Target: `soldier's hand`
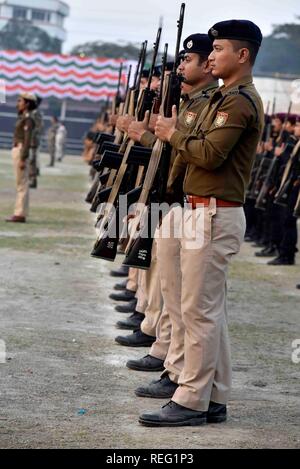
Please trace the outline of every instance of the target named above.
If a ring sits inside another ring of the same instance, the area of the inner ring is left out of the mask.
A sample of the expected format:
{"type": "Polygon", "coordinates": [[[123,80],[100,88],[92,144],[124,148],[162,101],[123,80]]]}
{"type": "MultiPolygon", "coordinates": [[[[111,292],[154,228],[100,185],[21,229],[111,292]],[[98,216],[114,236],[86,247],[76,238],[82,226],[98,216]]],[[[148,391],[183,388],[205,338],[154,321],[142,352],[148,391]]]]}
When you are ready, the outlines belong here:
{"type": "Polygon", "coordinates": [[[281,156],[281,155],[283,152],[284,146],[283,145],[275,147],[274,154],[277,157],[281,156]]]}
{"type": "Polygon", "coordinates": [[[24,170],[26,166],[26,161],[22,160],[20,160],[19,163],[19,169],[24,170]]]}
{"type": "Polygon", "coordinates": [[[132,121],[136,120],[135,119],[133,116],[129,116],[128,114],[124,116],[119,116],[116,123],[116,127],[121,131],[126,132],[128,131],[128,128],[132,121]]]}
{"type": "Polygon", "coordinates": [[[115,126],[118,118],[119,117],[118,114],[111,114],[109,118],[109,123],[110,125],[115,126]]]}
{"type": "Polygon", "coordinates": [[[128,129],[128,134],[129,138],[130,138],[137,142],[140,142],[142,136],[148,129],[149,111],[146,111],[145,116],[143,121],[132,121],[129,126],[128,129]]]}
{"type": "Polygon", "coordinates": [[[264,150],[267,151],[272,151],[273,149],[273,144],[270,142],[265,142],[264,145],[264,150]]]}
{"type": "Polygon", "coordinates": [[[149,130],[152,132],[154,132],[156,123],[157,123],[157,120],[159,116],[159,114],[151,114],[150,120],[149,123],[149,130]]]}
{"type": "Polygon", "coordinates": [[[170,141],[171,138],[173,134],[176,130],[177,118],[177,113],[176,106],[172,106],[172,116],[171,118],[167,118],[160,116],[158,117],[157,122],[155,126],[155,134],[160,140],[165,141],[170,141]]]}

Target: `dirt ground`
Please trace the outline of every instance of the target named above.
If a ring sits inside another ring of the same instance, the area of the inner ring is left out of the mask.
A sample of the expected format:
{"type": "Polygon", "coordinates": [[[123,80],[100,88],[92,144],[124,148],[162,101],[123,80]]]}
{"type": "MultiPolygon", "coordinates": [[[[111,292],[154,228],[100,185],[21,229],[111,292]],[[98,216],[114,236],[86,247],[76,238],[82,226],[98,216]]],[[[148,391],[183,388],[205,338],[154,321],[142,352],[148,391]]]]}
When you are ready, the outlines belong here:
{"type": "MultiPolygon", "coordinates": [[[[252,256],[256,249],[245,243],[240,254],[233,262],[230,273],[228,304],[234,370],[232,395],[229,406],[229,418],[227,424],[196,427],[149,429],[138,424],[138,413],[157,408],[166,401],[136,398],[133,391],[136,387],[155,378],[159,374],[130,371],[124,366],[128,359],[144,356],[148,350],[123,347],[116,344],[113,338],[121,332],[115,328],[115,322],[127,315],[115,312],[113,302],[107,298],[116,281],[108,274],[113,264],[89,257],[94,238],[93,217],[84,201],[84,196],[88,187],[87,168],[78,157],[68,157],[54,168],[46,168],[47,156],[42,154],[42,172],[38,189],[31,194],[31,215],[27,224],[12,226],[2,220],[13,212],[14,184],[9,153],[1,151],[0,156],[0,311],[0,339],[6,343],[6,361],[0,365],[0,448],[7,448],[287,448],[300,448],[300,365],[292,362],[292,342],[300,337],[300,290],[295,290],[295,284],[300,282],[300,258],[292,267],[272,267],[252,256]]],[[[122,262],[119,255],[116,264],[122,262]]]]}

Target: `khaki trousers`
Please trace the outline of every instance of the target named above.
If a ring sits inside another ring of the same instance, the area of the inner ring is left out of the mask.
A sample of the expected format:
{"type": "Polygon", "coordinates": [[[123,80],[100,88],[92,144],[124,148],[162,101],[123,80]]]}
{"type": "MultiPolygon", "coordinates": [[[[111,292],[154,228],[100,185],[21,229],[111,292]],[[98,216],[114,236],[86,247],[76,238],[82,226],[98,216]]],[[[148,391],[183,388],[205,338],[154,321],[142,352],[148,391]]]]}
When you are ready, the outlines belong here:
{"type": "Polygon", "coordinates": [[[27,158],[26,163],[25,169],[20,169],[19,165],[22,147],[22,144],[17,144],[19,145],[12,149],[12,155],[16,184],[16,200],[15,204],[14,215],[27,217],[29,209],[29,162],[27,158]]]}
{"type": "Polygon", "coordinates": [[[161,314],[162,308],[162,298],[158,268],[157,257],[157,248],[156,241],[154,238],[153,243],[151,257],[151,264],[149,269],[145,273],[145,281],[144,285],[145,291],[145,296],[147,300],[147,306],[145,312],[145,318],[141,324],[141,328],[142,332],[150,336],[155,337],[156,335],[157,324],[158,324],[161,314]]]}
{"type": "Polygon", "coordinates": [[[138,286],[138,269],[134,268],[129,268],[128,280],[127,281],[126,287],[128,290],[135,291],[136,293],[138,286]]]}
{"type": "Polygon", "coordinates": [[[210,207],[201,207],[194,210],[188,208],[174,207],[163,220],[160,232],[161,239],[158,244],[158,257],[162,291],[165,307],[169,314],[172,327],[171,334],[171,342],[165,364],[171,380],[178,382],[179,386],[171,399],[188,408],[201,411],[207,411],[210,400],[224,405],[228,400],[231,384],[231,360],[227,326],[226,303],[226,285],[228,265],[231,257],[239,251],[245,233],[245,220],[243,207],[216,208],[216,200],[211,198],[210,207]],[[171,227],[171,232],[168,238],[164,237],[171,227]]]}
{"type": "Polygon", "coordinates": [[[165,360],[168,353],[169,348],[171,340],[171,324],[169,315],[167,309],[163,306],[162,312],[159,318],[156,329],[156,341],[152,345],[149,353],[150,355],[162,360],[165,360]]]}
{"type": "Polygon", "coordinates": [[[138,271],[138,287],[136,293],[137,303],[136,307],[136,311],[144,314],[148,304],[146,294],[146,271],[141,269],[137,269],[138,271]]]}

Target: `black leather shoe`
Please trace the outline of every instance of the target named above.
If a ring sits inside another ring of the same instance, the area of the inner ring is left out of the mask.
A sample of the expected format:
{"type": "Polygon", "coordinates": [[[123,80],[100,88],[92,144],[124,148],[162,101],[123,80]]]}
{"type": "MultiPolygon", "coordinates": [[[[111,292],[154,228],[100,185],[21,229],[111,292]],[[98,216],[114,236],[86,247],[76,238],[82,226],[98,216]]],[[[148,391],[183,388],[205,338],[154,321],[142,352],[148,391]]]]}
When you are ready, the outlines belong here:
{"type": "Polygon", "coordinates": [[[127,336],[117,336],[115,339],[116,342],[121,345],[135,347],[140,347],[149,346],[153,344],[154,341],[155,343],[156,338],[145,334],[140,330],[135,330],[131,335],[127,336]]]}
{"type": "Polygon", "coordinates": [[[284,257],[279,256],[274,259],[268,262],[267,264],[270,265],[293,265],[295,264],[295,260],[293,257],[293,259],[285,257],[284,257]]]}
{"type": "Polygon", "coordinates": [[[207,423],[220,423],[226,421],[227,417],[227,412],[226,405],[216,403],[212,401],[209,404],[209,408],[207,414],[207,423]]]}
{"type": "Polygon", "coordinates": [[[125,313],[134,313],[137,304],[137,300],[136,299],[132,299],[134,300],[127,302],[127,303],[115,306],[115,310],[118,312],[125,313]]]}
{"type": "Polygon", "coordinates": [[[159,359],[148,354],[144,357],[140,359],[136,360],[131,360],[127,361],[126,366],[130,369],[140,371],[163,371],[164,369],[164,360],[159,359]]]}
{"type": "Polygon", "coordinates": [[[151,381],[148,385],[139,387],[135,390],[135,394],[140,397],[159,398],[171,398],[178,387],[178,384],[172,382],[167,374],[158,379],[151,381]]]}
{"type": "Polygon", "coordinates": [[[298,289],[300,289],[300,284],[297,284],[296,287],[298,289]]]}
{"type": "Polygon", "coordinates": [[[114,285],[114,290],[116,290],[121,291],[126,289],[127,283],[127,279],[122,282],[118,283],[114,285]]]}
{"type": "Polygon", "coordinates": [[[117,301],[123,301],[127,302],[130,301],[135,298],[135,292],[131,290],[125,289],[125,290],[119,293],[111,293],[109,296],[109,298],[114,300],[117,301]]]}
{"type": "Polygon", "coordinates": [[[278,252],[276,248],[277,247],[272,246],[268,246],[260,251],[255,253],[255,256],[260,257],[266,257],[275,256],[279,253],[278,252]]]}
{"type": "Polygon", "coordinates": [[[129,329],[136,330],[140,328],[141,323],[145,317],[145,315],[136,311],[129,317],[129,318],[123,321],[118,321],[116,324],[117,328],[122,329],[129,329]]]}
{"type": "Polygon", "coordinates": [[[128,277],[129,267],[122,265],[121,265],[119,269],[110,271],[110,275],[114,277],[128,277]]]}
{"type": "Polygon", "coordinates": [[[168,426],[199,426],[205,424],[207,416],[207,412],[191,410],[172,401],[170,401],[160,409],[161,410],[155,413],[147,413],[143,414],[139,417],[139,421],[142,425],[149,426],[161,426],[159,427],[168,426]]]}

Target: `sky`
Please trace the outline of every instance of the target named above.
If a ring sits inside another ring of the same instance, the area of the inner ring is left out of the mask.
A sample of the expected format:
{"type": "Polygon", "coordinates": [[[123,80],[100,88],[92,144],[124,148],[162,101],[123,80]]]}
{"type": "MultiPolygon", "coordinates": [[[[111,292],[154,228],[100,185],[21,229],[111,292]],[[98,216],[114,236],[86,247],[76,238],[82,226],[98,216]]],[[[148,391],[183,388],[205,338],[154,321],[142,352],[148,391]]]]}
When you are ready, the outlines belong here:
{"type": "MultiPolygon", "coordinates": [[[[73,46],[87,42],[101,40],[107,42],[131,42],[139,44],[146,39],[152,44],[155,38],[160,19],[163,18],[163,31],[161,43],[168,42],[170,54],[174,54],[176,39],[176,25],[182,0],[63,0],[70,5],[70,15],[65,22],[65,27],[67,31],[67,39],[62,50],[68,54],[73,46]]],[[[261,28],[263,35],[269,35],[272,30],[272,25],[298,21],[295,17],[300,16],[300,0],[215,0],[211,1],[191,0],[186,0],[185,18],[182,39],[193,33],[204,33],[216,22],[228,19],[248,19],[253,21],[261,28]]]]}

